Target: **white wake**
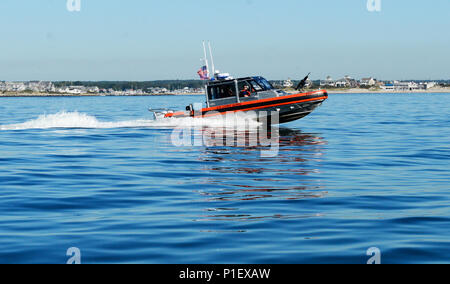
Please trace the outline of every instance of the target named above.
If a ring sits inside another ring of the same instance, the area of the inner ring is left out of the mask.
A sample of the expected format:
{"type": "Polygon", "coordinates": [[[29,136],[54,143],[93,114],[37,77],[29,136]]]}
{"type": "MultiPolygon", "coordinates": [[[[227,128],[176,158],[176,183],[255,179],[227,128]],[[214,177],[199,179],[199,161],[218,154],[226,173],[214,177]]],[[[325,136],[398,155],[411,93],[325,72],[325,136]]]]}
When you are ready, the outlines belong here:
{"type": "Polygon", "coordinates": [[[209,127],[239,127],[239,124],[244,123],[250,127],[256,127],[260,126],[260,123],[244,117],[241,120],[239,117],[233,121],[222,118],[172,118],[153,120],[146,119],[112,122],[99,121],[96,117],[77,112],[59,112],[55,114],[46,115],[41,115],[37,118],[23,123],[6,125],[0,125],[0,131],[17,130],[44,129],[50,129],[54,128],[61,129],[76,129],[80,128],[91,129],[133,128],[166,128],[189,127],[196,127],[200,126],[209,127]]]}

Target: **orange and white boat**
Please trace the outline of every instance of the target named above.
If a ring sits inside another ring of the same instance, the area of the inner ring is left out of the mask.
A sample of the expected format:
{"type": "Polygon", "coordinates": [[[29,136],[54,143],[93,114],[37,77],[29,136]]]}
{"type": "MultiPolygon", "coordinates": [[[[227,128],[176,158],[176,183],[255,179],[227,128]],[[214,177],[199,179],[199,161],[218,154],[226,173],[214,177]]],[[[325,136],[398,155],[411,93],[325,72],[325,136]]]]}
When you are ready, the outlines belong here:
{"type": "MultiPolygon", "coordinates": [[[[176,111],[165,110],[161,111],[151,110],[163,118],[208,117],[240,112],[257,112],[257,118],[265,117],[259,113],[264,112],[265,116],[273,116],[274,113],[278,114],[279,123],[286,123],[300,119],[310,114],[328,98],[328,94],[326,90],[321,90],[310,92],[301,92],[309,76],[302,80],[297,87],[300,93],[294,94],[290,94],[280,89],[274,88],[272,84],[264,78],[259,76],[234,79],[227,74],[221,74],[217,71],[212,79],[208,78],[209,71],[208,62],[205,58],[206,65],[199,71],[200,78],[206,80],[206,108],[194,109],[193,105],[188,106],[185,111],[176,111]]],[[[206,59],[206,49],[204,44],[205,54],[206,59]]]]}
{"type": "Polygon", "coordinates": [[[207,107],[200,110],[194,110],[192,105],[188,106],[185,111],[174,112],[169,110],[164,114],[163,118],[204,117],[208,117],[220,115],[225,115],[229,113],[244,112],[252,111],[257,113],[262,111],[268,114],[275,112],[279,114],[279,123],[286,123],[300,119],[310,114],[328,98],[328,94],[326,90],[322,90],[311,92],[303,92],[296,94],[289,94],[282,90],[276,89],[265,79],[261,77],[246,77],[248,78],[217,80],[208,82],[206,88],[207,107]]]}

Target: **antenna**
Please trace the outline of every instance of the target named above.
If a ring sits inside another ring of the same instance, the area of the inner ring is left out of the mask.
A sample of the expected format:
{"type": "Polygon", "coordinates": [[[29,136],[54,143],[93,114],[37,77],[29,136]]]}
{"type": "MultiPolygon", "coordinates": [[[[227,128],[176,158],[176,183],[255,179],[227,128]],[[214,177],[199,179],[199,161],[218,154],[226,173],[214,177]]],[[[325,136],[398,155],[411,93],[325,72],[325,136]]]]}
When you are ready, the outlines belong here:
{"type": "Polygon", "coordinates": [[[212,51],[211,44],[212,43],[208,42],[210,55],[211,56],[211,60],[212,66],[213,76],[215,76],[215,71],[216,73],[214,62],[212,51]]]}
{"type": "Polygon", "coordinates": [[[209,75],[210,77],[209,66],[207,56],[206,46],[205,41],[203,41],[204,57],[205,64],[207,68],[208,77],[209,75]]]}

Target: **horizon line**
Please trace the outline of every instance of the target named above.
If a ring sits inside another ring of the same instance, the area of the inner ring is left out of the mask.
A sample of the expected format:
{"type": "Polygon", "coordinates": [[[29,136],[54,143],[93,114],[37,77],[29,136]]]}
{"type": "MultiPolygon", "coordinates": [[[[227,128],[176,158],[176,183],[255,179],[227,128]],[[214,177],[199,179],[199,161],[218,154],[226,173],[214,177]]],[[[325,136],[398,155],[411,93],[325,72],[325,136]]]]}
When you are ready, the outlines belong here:
{"type": "MultiPolygon", "coordinates": [[[[199,79],[166,79],[144,80],[122,80],[124,79],[116,80],[109,80],[111,79],[105,80],[34,80],[4,80],[0,79],[0,82],[147,82],[170,81],[204,81],[199,79]]],[[[368,78],[372,78],[378,81],[450,81],[450,79],[442,79],[444,78],[438,79],[378,79],[374,77],[362,77],[359,79],[368,78]]],[[[293,79],[289,77],[285,79],[267,79],[270,81],[283,81],[287,80],[300,81],[303,79],[301,78],[297,79],[293,79]]],[[[309,79],[312,81],[316,81],[327,80],[326,79],[309,79]]],[[[350,78],[358,80],[352,77],[350,78]]],[[[247,77],[252,77],[251,75],[247,77]]]]}

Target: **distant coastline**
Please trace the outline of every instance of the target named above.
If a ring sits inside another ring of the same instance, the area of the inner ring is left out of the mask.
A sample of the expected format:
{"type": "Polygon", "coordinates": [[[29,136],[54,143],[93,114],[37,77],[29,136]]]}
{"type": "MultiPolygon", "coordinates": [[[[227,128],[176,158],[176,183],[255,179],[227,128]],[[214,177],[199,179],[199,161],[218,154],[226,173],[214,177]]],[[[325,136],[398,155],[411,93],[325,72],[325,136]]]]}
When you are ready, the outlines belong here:
{"type": "MultiPolygon", "coordinates": [[[[141,82],[125,81],[100,81],[96,82],[92,81],[63,81],[59,82],[45,81],[30,81],[18,82],[0,81],[0,97],[62,97],[123,96],[166,96],[189,95],[199,95],[204,96],[204,88],[205,82],[200,80],[164,80],[162,81],[145,81],[141,82]]],[[[305,92],[321,89],[325,89],[331,94],[392,94],[425,93],[431,94],[436,93],[450,93],[450,80],[426,81],[379,81],[371,77],[356,80],[348,76],[338,80],[333,80],[329,75],[326,80],[318,80],[312,81],[308,79],[304,82],[305,92]]],[[[289,93],[299,93],[293,88],[301,82],[289,79],[284,81],[271,81],[272,85],[277,89],[281,89],[289,93]]]]}
{"type": "MultiPolygon", "coordinates": [[[[92,93],[71,94],[63,93],[30,92],[3,92],[5,93],[0,93],[0,97],[61,97],[121,97],[125,96],[130,97],[139,97],[146,96],[151,97],[174,96],[204,96],[204,93],[174,93],[152,94],[119,94],[121,95],[114,94],[92,93]]],[[[450,87],[442,87],[440,88],[436,88],[425,90],[410,90],[396,91],[388,90],[355,88],[347,89],[330,89],[324,88],[330,95],[337,94],[411,94],[424,93],[429,94],[450,93],[450,87]]],[[[288,93],[298,93],[298,91],[292,90],[287,90],[288,93]]],[[[313,91],[313,89],[309,89],[304,92],[313,91]]]]}
{"type": "Polygon", "coordinates": [[[31,93],[27,92],[9,92],[5,93],[0,93],[0,98],[3,97],[7,98],[16,97],[125,97],[123,96],[130,97],[140,97],[144,96],[149,97],[175,96],[186,95],[186,96],[191,95],[205,95],[202,93],[188,93],[178,94],[174,93],[154,94],[122,94],[118,95],[114,94],[90,93],[73,94],[61,93],[47,93],[35,92],[31,93]]]}
{"type": "Polygon", "coordinates": [[[328,92],[330,94],[405,94],[424,93],[431,94],[446,93],[450,93],[450,87],[438,87],[440,88],[435,88],[424,90],[385,90],[377,89],[375,90],[371,89],[353,88],[344,90],[334,89],[329,89],[328,92]]]}

